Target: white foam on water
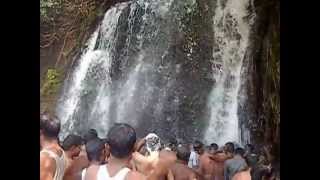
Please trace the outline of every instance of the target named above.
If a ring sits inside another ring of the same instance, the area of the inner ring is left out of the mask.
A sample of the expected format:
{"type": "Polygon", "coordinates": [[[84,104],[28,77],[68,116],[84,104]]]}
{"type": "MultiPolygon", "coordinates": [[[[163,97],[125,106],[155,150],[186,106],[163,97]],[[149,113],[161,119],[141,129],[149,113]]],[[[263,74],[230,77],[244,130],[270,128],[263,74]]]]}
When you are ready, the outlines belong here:
{"type": "Polygon", "coordinates": [[[210,114],[209,125],[205,134],[205,140],[208,144],[214,142],[221,145],[229,141],[239,142],[239,130],[237,108],[238,110],[238,94],[240,86],[240,82],[242,63],[248,43],[250,26],[244,21],[244,17],[247,15],[246,8],[249,0],[228,0],[224,8],[223,8],[220,1],[218,1],[218,5],[215,11],[214,22],[214,41],[218,47],[218,52],[214,48],[213,58],[214,63],[217,63],[221,65],[221,70],[214,69],[213,77],[216,81],[212,89],[208,102],[208,106],[210,110],[210,114]]]}

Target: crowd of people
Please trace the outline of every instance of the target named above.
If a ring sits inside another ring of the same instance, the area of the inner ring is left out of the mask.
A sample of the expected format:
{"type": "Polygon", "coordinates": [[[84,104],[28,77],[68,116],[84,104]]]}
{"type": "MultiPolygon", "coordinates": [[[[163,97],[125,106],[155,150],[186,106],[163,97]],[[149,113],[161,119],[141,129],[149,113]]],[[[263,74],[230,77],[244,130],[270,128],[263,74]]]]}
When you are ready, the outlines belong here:
{"type": "Polygon", "coordinates": [[[146,180],[249,180],[270,180],[275,179],[274,169],[270,165],[268,152],[257,152],[251,144],[247,144],[244,148],[235,146],[233,142],[227,142],[224,146],[220,147],[216,144],[205,145],[200,141],[196,141],[192,143],[183,143],[174,141],[164,144],[156,134],[152,133],[141,139],[137,139],[135,129],[128,124],[120,123],[114,124],[109,130],[105,139],[99,138],[97,132],[93,129],[89,130],[83,137],[73,134],[68,135],[62,142],[59,142],[58,137],[60,130],[60,122],[56,117],[45,114],[40,115],[40,179],[43,180],[146,180]]]}

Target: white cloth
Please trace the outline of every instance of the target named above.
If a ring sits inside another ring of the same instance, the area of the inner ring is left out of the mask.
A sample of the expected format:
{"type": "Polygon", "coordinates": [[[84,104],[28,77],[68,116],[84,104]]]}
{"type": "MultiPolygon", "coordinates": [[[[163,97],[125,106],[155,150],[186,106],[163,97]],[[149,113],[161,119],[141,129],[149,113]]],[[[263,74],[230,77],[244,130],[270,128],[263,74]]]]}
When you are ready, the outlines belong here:
{"type": "Polygon", "coordinates": [[[199,156],[195,151],[191,151],[188,163],[188,167],[193,168],[194,168],[198,167],[199,163],[199,156]]]}
{"type": "MultiPolygon", "coordinates": [[[[125,180],[127,175],[131,170],[130,169],[125,167],[123,168],[119,171],[112,177],[111,178],[107,170],[107,166],[105,165],[101,165],[99,168],[98,172],[97,173],[97,179],[95,180],[125,180]]],[[[86,170],[85,168],[82,172],[82,180],[85,180],[85,176],[86,170]]]]}
{"type": "Polygon", "coordinates": [[[63,180],[64,173],[67,165],[67,162],[66,157],[64,151],[61,152],[63,152],[61,156],[60,157],[55,153],[47,149],[43,149],[43,150],[39,152],[42,153],[47,153],[50,157],[54,159],[56,163],[56,169],[55,174],[53,180],[63,180]]]}
{"type": "Polygon", "coordinates": [[[156,151],[159,151],[161,147],[161,144],[160,139],[157,135],[153,133],[149,133],[145,138],[146,142],[146,149],[147,149],[149,153],[156,151]]]}

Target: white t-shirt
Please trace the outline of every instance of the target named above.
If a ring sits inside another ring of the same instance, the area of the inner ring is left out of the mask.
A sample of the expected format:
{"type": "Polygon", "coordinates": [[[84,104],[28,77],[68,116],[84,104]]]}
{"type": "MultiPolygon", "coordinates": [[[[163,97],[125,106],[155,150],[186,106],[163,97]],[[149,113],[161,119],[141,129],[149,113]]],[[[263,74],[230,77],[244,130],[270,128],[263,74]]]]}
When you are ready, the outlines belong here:
{"type": "Polygon", "coordinates": [[[191,151],[188,164],[188,167],[193,168],[194,168],[198,167],[199,163],[199,156],[195,151],[191,151]]]}

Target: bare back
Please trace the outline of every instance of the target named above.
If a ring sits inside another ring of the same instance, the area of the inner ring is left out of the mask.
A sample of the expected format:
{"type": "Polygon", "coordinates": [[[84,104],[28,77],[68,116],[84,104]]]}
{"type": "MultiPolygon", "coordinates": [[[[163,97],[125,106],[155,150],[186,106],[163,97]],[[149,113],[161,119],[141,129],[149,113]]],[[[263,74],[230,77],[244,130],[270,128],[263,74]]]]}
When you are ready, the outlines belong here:
{"type": "Polygon", "coordinates": [[[213,160],[215,164],[215,169],[213,173],[214,175],[214,180],[224,180],[224,164],[227,159],[229,159],[231,158],[224,153],[220,153],[215,155],[214,154],[214,158],[213,160]]]}
{"type": "Polygon", "coordinates": [[[66,157],[63,150],[57,145],[55,145],[51,147],[46,149],[42,149],[40,152],[40,178],[43,180],[62,180],[65,171],[67,160],[66,162],[66,157]]]}
{"type": "Polygon", "coordinates": [[[171,168],[171,170],[175,180],[193,180],[197,179],[196,173],[190,168],[186,165],[179,163],[174,164],[171,168]]]}
{"type": "Polygon", "coordinates": [[[81,179],[81,174],[82,170],[88,167],[89,166],[89,162],[86,156],[82,155],[80,155],[80,156],[73,160],[72,159],[68,159],[68,165],[66,171],[65,170],[64,180],[77,180],[81,179]]]}
{"type": "Polygon", "coordinates": [[[216,165],[217,166],[216,162],[214,160],[210,159],[210,154],[206,152],[199,157],[200,162],[199,163],[199,167],[198,171],[200,175],[201,174],[205,180],[211,180],[214,178],[215,170],[217,169],[216,165]]]}

